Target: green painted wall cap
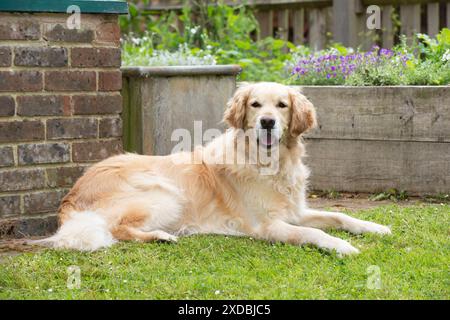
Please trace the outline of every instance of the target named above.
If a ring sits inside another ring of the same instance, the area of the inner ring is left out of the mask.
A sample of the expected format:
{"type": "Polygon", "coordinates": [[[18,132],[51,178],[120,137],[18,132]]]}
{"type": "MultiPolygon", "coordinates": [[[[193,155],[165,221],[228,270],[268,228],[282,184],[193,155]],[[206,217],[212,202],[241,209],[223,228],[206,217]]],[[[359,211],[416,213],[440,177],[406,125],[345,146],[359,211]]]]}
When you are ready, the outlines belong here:
{"type": "Polygon", "coordinates": [[[128,5],[126,1],[122,0],[0,0],[0,12],[38,12],[61,13],[72,13],[74,9],[68,7],[75,6],[79,8],[81,14],[86,13],[113,14],[128,14],[128,5]]]}

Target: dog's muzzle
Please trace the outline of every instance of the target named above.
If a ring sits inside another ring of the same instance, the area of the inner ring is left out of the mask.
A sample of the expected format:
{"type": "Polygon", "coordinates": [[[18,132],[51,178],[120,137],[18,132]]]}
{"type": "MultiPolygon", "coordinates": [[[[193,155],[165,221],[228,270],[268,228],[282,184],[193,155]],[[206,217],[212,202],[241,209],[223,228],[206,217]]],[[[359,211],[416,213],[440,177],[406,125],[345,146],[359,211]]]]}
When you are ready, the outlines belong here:
{"type": "Polygon", "coordinates": [[[271,117],[264,116],[259,119],[256,127],[258,144],[263,146],[267,148],[271,148],[274,146],[279,144],[281,137],[281,131],[279,123],[276,119],[271,117]]]}

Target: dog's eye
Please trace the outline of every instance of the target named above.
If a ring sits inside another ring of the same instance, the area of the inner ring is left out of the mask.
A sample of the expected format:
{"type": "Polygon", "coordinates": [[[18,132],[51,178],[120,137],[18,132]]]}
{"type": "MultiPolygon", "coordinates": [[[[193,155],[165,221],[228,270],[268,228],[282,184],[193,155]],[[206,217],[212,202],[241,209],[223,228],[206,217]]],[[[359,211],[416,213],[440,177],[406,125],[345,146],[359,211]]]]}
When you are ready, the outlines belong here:
{"type": "Polygon", "coordinates": [[[250,105],[255,108],[260,108],[261,106],[261,104],[257,102],[254,102],[250,105]]]}
{"type": "Polygon", "coordinates": [[[280,108],[286,108],[287,106],[285,103],[281,102],[280,103],[279,102],[277,106],[280,108]]]}

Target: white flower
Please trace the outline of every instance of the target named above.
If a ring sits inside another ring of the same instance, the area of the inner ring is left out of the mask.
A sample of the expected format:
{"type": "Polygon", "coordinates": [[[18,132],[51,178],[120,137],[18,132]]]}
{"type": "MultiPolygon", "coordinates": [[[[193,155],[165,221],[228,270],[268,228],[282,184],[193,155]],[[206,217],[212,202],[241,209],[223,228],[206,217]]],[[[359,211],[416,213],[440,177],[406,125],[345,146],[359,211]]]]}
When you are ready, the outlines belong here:
{"type": "Polygon", "coordinates": [[[132,37],[131,40],[134,45],[139,45],[140,44],[140,40],[141,39],[137,38],[132,37]]]}
{"type": "Polygon", "coordinates": [[[152,66],[161,66],[165,65],[169,66],[194,65],[215,65],[217,60],[211,55],[207,54],[205,55],[204,51],[200,50],[195,53],[191,52],[187,45],[180,45],[177,51],[171,52],[164,50],[155,50],[149,58],[146,64],[152,66]]]}
{"type": "Polygon", "coordinates": [[[450,62],[450,49],[447,49],[445,53],[443,54],[442,61],[446,62],[450,62]]]}
{"type": "Polygon", "coordinates": [[[192,28],[191,27],[190,31],[192,34],[196,34],[200,27],[201,26],[197,26],[192,28]]]}

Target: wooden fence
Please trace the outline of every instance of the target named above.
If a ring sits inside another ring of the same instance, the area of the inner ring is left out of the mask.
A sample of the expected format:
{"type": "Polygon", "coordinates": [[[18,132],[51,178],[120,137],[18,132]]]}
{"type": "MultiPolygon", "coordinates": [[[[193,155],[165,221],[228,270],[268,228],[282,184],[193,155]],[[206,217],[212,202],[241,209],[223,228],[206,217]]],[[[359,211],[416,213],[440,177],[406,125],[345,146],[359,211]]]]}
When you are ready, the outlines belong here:
{"type": "MultiPolygon", "coordinates": [[[[339,42],[347,46],[368,48],[375,43],[386,48],[392,47],[399,39],[400,33],[410,36],[418,32],[436,35],[442,27],[450,27],[450,0],[248,0],[246,1],[223,1],[228,4],[244,3],[254,8],[256,17],[260,25],[260,37],[272,36],[288,40],[296,44],[307,44],[316,49],[323,49],[330,41],[339,42]],[[367,25],[368,19],[375,24],[377,22],[370,17],[379,17],[380,24],[379,28],[369,29],[367,25]]],[[[154,12],[173,10],[181,10],[184,0],[150,0],[146,8],[154,12]]],[[[202,0],[196,1],[202,3],[202,0]]]]}

